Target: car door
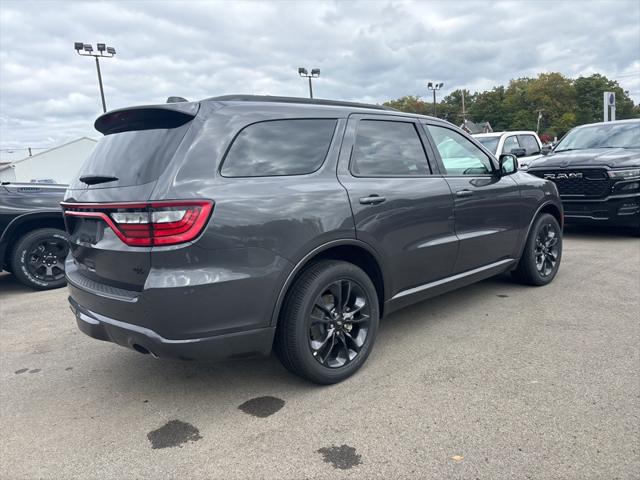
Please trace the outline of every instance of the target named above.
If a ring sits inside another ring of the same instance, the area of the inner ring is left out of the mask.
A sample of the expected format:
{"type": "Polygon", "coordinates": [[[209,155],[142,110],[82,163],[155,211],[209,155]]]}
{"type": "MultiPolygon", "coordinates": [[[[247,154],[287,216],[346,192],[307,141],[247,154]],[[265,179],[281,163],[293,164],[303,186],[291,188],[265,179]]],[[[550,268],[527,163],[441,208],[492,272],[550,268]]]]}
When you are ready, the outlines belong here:
{"type": "Polygon", "coordinates": [[[519,227],[520,215],[519,201],[520,193],[517,183],[509,176],[501,176],[497,174],[497,162],[468,137],[454,127],[436,123],[426,123],[427,130],[438,156],[439,166],[454,195],[455,207],[455,231],[460,243],[454,273],[459,273],[488,265],[506,259],[515,258],[517,241],[520,233],[519,227]]]}
{"type": "Polygon", "coordinates": [[[434,160],[434,155],[418,122],[410,117],[397,117],[389,115],[351,115],[348,121],[338,166],[338,178],[347,190],[354,217],[357,238],[369,244],[384,258],[390,273],[386,282],[391,282],[386,291],[391,295],[450,275],[455,263],[458,243],[454,230],[453,200],[449,186],[442,176],[433,175],[427,156],[434,160]]]}

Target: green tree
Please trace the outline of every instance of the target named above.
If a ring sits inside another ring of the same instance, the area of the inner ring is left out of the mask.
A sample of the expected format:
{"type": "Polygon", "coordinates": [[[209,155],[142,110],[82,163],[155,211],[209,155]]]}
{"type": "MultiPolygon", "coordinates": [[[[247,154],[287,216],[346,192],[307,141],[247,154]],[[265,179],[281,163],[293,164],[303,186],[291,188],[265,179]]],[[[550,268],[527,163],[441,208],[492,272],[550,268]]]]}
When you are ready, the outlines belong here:
{"type": "Polygon", "coordinates": [[[556,136],[561,136],[575,125],[576,95],[572,81],[559,73],[554,72],[541,74],[529,84],[527,94],[530,108],[535,111],[534,120],[530,128],[535,131],[538,112],[542,114],[540,133],[546,132],[556,136]]]}
{"type": "Polygon", "coordinates": [[[473,95],[467,90],[458,89],[445,96],[438,105],[438,117],[447,119],[449,121],[458,125],[462,123],[463,119],[463,94],[464,96],[464,100],[466,117],[470,119],[470,109],[475,100],[475,95],[473,95]]]}
{"type": "MultiPolygon", "coordinates": [[[[633,103],[628,93],[621,88],[617,82],[599,74],[583,77],[572,80],[557,72],[541,73],[535,78],[520,78],[511,80],[507,86],[497,86],[489,90],[471,94],[468,90],[464,90],[467,118],[478,123],[489,121],[495,131],[508,130],[536,130],[540,114],[540,134],[560,137],[576,125],[601,121],[603,109],[603,92],[608,91],[615,92],[617,107],[616,115],[618,119],[631,118],[640,118],[640,106],[633,103]]],[[[437,116],[458,125],[462,122],[462,90],[458,89],[445,96],[437,105],[437,116]]],[[[402,111],[429,115],[433,114],[433,106],[429,99],[422,100],[417,96],[407,96],[384,103],[402,111]]]]}
{"type": "Polygon", "coordinates": [[[609,91],[616,93],[616,118],[620,119],[635,118],[640,117],[640,113],[633,103],[627,92],[620,87],[617,81],[611,80],[604,76],[599,74],[595,74],[588,77],[579,77],[573,82],[577,100],[576,119],[579,124],[590,123],[602,121],[604,104],[603,99],[603,92],[609,91]]]}
{"type": "Polygon", "coordinates": [[[484,122],[488,121],[492,126],[495,131],[504,130],[510,128],[506,116],[506,109],[504,104],[505,90],[504,86],[495,87],[491,90],[475,94],[473,103],[469,107],[470,119],[475,122],[484,122]]]}
{"type": "Polygon", "coordinates": [[[383,105],[391,107],[403,112],[420,114],[425,115],[432,115],[432,106],[423,101],[417,96],[408,95],[397,99],[384,102],[383,105]]]}

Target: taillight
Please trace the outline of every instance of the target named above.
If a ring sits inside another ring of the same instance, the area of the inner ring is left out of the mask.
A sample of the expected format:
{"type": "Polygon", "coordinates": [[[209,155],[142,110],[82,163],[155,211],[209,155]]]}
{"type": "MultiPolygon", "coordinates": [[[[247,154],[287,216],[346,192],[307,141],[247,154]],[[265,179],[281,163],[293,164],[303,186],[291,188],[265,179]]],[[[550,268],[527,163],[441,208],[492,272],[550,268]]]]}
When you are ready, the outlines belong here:
{"type": "Polygon", "coordinates": [[[86,204],[62,202],[65,216],[72,217],[97,218],[104,221],[125,244],[133,246],[148,246],[173,245],[190,241],[194,239],[201,233],[209,218],[213,208],[213,202],[207,200],[169,201],[141,203],[86,204]]]}

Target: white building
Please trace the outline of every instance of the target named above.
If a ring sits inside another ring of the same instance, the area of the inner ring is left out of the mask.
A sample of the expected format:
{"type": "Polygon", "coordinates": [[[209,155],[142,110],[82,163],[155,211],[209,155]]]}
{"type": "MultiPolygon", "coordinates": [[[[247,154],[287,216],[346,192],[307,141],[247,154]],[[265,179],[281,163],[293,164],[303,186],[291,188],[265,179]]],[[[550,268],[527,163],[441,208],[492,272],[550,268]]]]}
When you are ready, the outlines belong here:
{"type": "Polygon", "coordinates": [[[90,155],[97,141],[87,137],[82,137],[75,140],[53,148],[35,153],[31,156],[27,156],[7,163],[0,163],[0,182],[25,182],[54,180],[53,183],[68,184],[80,168],[85,159],[90,155]]]}

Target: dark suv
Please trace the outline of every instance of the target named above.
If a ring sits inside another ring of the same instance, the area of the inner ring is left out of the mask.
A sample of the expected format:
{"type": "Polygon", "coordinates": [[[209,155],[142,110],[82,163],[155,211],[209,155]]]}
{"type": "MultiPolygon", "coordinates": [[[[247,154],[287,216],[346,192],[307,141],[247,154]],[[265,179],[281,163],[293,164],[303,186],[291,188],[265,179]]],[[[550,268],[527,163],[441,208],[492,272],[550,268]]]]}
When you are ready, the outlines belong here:
{"type": "Polygon", "coordinates": [[[507,153],[498,161],[476,141],[447,122],[370,105],[277,97],[227,96],[199,101],[129,108],[105,113],[94,124],[104,136],[68,189],[63,207],[71,246],[66,268],[71,304],[81,330],[89,335],[157,356],[172,356],[186,359],[243,357],[269,353],[273,345],[286,368],[317,383],[335,383],[349,376],[363,364],[372,349],[380,317],[404,306],[509,270],[525,284],[546,285],[557,275],[562,251],[562,206],[554,183],[517,171],[517,160],[507,153]]]}

